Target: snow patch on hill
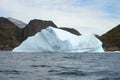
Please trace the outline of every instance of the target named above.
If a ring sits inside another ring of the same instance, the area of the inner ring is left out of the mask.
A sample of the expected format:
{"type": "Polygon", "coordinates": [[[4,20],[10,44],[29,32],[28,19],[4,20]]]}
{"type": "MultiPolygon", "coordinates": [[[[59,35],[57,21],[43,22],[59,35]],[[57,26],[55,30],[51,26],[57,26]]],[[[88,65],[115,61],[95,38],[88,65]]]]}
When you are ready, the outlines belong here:
{"type": "Polygon", "coordinates": [[[8,20],[9,20],[14,23],[14,24],[20,28],[24,28],[26,25],[27,24],[19,20],[9,17],[8,16],[8,20]]]}

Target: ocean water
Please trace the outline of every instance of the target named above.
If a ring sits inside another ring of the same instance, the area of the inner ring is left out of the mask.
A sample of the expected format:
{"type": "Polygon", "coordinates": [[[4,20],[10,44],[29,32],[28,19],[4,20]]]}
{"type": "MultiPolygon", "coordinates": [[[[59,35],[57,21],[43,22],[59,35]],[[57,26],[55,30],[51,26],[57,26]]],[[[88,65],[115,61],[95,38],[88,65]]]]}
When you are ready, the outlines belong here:
{"type": "Polygon", "coordinates": [[[22,53],[4,52],[0,52],[0,80],[120,80],[120,54],[118,53],[96,53],[22,53]]]}

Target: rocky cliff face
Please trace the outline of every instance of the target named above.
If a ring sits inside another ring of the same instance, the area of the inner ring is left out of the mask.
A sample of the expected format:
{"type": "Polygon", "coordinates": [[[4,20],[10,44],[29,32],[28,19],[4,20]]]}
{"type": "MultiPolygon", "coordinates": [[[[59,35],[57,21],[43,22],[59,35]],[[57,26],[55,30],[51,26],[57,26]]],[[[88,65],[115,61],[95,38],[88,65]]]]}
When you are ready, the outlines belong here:
{"type": "Polygon", "coordinates": [[[23,29],[24,33],[23,31],[24,37],[24,41],[28,36],[32,36],[43,29],[48,28],[46,27],[51,26],[57,28],[57,26],[51,21],[46,21],[34,19],[35,20],[31,20],[27,26],[23,29]]]}
{"type": "Polygon", "coordinates": [[[106,33],[101,36],[100,37],[101,41],[103,42],[103,46],[105,50],[109,51],[113,51],[120,50],[120,25],[117,26],[106,33]]]}
{"type": "Polygon", "coordinates": [[[0,17],[0,50],[11,50],[15,47],[19,45],[22,40],[22,39],[21,36],[22,38],[21,29],[19,29],[16,25],[6,18],[0,17]]]}

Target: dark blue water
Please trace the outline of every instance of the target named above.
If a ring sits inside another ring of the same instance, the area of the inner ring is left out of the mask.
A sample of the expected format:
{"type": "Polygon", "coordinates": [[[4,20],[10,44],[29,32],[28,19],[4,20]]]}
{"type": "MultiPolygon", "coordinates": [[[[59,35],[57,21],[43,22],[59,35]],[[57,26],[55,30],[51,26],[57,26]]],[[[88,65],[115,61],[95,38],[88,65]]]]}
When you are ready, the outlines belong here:
{"type": "Polygon", "coordinates": [[[102,53],[104,54],[96,53],[20,53],[4,52],[0,52],[0,80],[120,80],[120,54],[118,53],[102,53]]]}

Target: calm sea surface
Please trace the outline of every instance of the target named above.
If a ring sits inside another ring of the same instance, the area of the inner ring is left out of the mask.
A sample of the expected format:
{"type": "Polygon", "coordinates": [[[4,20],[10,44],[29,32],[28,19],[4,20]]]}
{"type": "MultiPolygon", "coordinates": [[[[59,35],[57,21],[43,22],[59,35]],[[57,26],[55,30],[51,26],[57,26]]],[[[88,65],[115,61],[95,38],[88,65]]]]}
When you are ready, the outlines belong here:
{"type": "Polygon", "coordinates": [[[22,53],[4,52],[0,52],[0,80],[120,80],[120,53],[81,53],[22,53]]]}

